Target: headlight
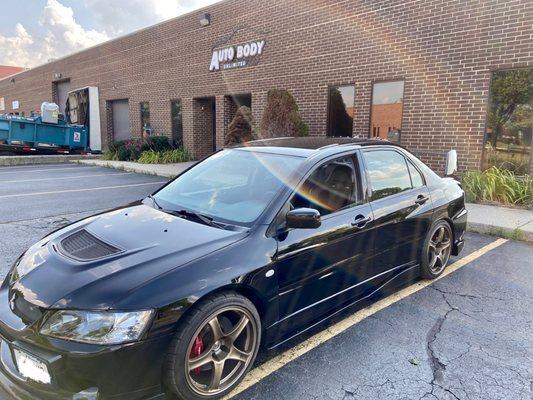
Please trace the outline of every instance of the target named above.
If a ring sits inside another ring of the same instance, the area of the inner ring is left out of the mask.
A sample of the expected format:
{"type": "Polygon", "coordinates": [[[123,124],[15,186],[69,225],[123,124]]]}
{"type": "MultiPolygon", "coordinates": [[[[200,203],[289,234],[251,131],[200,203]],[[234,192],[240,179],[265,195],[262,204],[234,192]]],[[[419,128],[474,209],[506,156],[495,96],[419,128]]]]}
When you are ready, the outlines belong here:
{"type": "Polygon", "coordinates": [[[153,311],[123,312],[64,310],[53,312],[46,320],[40,330],[41,334],[58,338],[84,343],[108,345],[118,344],[135,341],[139,340],[151,318],[153,311]]]}
{"type": "Polygon", "coordinates": [[[50,252],[47,245],[31,246],[26,252],[15,264],[11,278],[12,281],[18,280],[45,262],[49,256],[50,252]]]}

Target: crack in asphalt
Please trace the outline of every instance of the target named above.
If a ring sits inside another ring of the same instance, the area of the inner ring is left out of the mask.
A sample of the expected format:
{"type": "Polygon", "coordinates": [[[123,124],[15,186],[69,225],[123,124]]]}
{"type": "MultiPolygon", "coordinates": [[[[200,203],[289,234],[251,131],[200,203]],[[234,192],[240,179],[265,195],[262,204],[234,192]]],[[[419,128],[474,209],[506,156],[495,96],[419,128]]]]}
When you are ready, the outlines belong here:
{"type": "MultiPolygon", "coordinates": [[[[439,317],[429,331],[426,337],[426,351],[428,355],[433,378],[429,383],[431,386],[431,391],[425,393],[419,400],[423,399],[430,395],[438,399],[438,397],[434,393],[436,387],[451,395],[454,399],[461,400],[459,396],[450,389],[443,386],[444,376],[447,366],[436,354],[434,346],[438,336],[441,333],[444,323],[452,312],[455,311],[467,316],[472,317],[453,306],[446,296],[447,292],[432,285],[429,287],[434,289],[441,293],[443,298],[449,308],[442,317],[439,317]]],[[[450,361],[450,362],[461,358],[471,350],[471,345],[467,343],[469,346],[468,350],[450,361]]]]}

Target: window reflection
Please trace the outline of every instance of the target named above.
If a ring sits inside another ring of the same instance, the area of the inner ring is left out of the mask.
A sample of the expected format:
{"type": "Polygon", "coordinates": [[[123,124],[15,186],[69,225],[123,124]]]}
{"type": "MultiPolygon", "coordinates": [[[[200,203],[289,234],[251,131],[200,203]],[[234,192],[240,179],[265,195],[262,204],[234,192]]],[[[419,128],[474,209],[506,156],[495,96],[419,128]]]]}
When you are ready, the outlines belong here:
{"type": "Polygon", "coordinates": [[[330,87],[329,92],[328,112],[327,135],[335,137],[344,136],[352,137],[353,131],[354,102],[355,92],[355,86],[337,86],[335,87],[330,87]]]}
{"type": "Polygon", "coordinates": [[[149,102],[141,102],[140,104],[141,120],[141,124],[143,135],[152,133],[151,132],[150,121],[150,109],[149,102]]]}
{"type": "Polygon", "coordinates": [[[183,145],[183,134],[182,111],[181,99],[171,100],[171,117],[172,137],[174,144],[179,147],[183,145]]]}
{"type": "Polygon", "coordinates": [[[371,117],[371,137],[385,139],[395,142],[399,142],[400,138],[402,120],[403,104],[404,81],[391,81],[389,82],[383,82],[375,83],[373,87],[371,117]]]}
{"type": "Polygon", "coordinates": [[[405,158],[400,154],[394,151],[386,150],[364,152],[364,155],[369,175],[372,192],[372,201],[407,190],[411,189],[411,180],[405,158]]]}
{"type": "Polygon", "coordinates": [[[494,73],[491,81],[490,96],[485,138],[483,168],[494,166],[509,169],[519,174],[531,173],[531,163],[533,120],[533,69],[526,69],[499,71],[494,73]]]}

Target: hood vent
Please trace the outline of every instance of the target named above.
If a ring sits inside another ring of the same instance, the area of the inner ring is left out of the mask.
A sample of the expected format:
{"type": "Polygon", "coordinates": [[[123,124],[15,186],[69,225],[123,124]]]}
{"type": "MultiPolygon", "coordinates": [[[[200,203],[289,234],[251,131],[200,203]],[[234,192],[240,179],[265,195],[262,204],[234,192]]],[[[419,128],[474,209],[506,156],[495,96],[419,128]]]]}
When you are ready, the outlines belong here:
{"type": "Polygon", "coordinates": [[[85,230],[80,230],[65,238],[60,243],[59,252],[65,256],[80,261],[90,261],[110,256],[121,252],[122,250],[104,242],[85,230]]]}

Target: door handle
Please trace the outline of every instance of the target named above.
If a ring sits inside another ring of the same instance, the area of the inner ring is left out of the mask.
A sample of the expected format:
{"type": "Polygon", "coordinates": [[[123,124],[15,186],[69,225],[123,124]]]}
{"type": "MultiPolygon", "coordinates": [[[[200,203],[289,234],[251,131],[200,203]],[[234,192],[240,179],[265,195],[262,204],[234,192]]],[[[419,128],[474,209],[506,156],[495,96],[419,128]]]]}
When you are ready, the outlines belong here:
{"type": "Polygon", "coordinates": [[[429,196],[420,195],[416,197],[415,204],[422,205],[428,201],[429,200],[429,196]]]}
{"type": "Polygon", "coordinates": [[[368,216],[368,217],[363,216],[365,215],[358,215],[351,224],[351,225],[360,229],[364,228],[368,223],[372,221],[372,217],[368,216]]]}

